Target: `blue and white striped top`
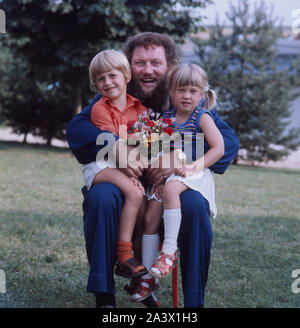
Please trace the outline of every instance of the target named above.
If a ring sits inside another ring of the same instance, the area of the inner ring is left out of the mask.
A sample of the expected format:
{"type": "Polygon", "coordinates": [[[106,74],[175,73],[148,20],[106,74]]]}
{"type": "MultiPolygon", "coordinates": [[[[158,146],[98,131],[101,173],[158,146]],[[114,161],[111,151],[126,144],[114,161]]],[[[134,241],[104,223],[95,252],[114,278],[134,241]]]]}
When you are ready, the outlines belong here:
{"type": "MultiPolygon", "coordinates": [[[[203,133],[200,126],[200,119],[202,115],[206,113],[210,115],[213,119],[209,111],[199,106],[197,106],[186,122],[177,125],[176,120],[171,128],[176,132],[185,133],[203,133]]],[[[163,118],[174,118],[176,115],[177,108],[175,108],[168,110],[164,111],[163,116],[163,118]]]]}
{"type": "MultiPolygon", "coordinates": [[[[200,119],[205,112],[213,118],[209,111],[203,108],[204,107],[197,106],[186,122],[182,123],[178,123],[174,122],[172,126],[173,131],[181,134],[182,138],[181,149],[186,152],[187,158],[187,163],[191,163],[191,162],[196,160],[203,156],[205,151],[204,140],[205,142],[205,136],[204,136],[200,126],[200,119]],[[190,138],[187,138],[187,134],[191,136],[190,138]]],[[[163,118],[175,118],[177,109],[173,108],[174,109],[166,110],[163,114],[163,118]]],[[[178,147],[178,143],[173,146],[178,147]]]]}

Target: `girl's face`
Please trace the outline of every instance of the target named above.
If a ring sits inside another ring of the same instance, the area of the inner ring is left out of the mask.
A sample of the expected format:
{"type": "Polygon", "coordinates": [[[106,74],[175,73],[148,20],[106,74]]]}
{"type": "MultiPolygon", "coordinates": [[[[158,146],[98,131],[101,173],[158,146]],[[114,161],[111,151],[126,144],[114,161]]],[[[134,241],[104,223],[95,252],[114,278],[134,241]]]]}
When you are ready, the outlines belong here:
{"type": "Polygon", "coordinates": [[[105,96],[113,100],[120,98],[122,95],[126,94],[126,87],[127,81],[125,81],[125,78],[122,72],[116,69],[113,69],[113,70],[99,74],[97,77],[97,86],[102,96],[105,96]]]}
{"type": "Polygon", "coordinates": [[[198,105],[200,101],[204,96],[204,93],[202,89],[196,86],[188,85],[184,86],[181,86],[175,89],[176,90],[172,92],[173,103],[177,108],[177,112],[183,114],[188,114],[193,112],[194,110],[198,105]]]}

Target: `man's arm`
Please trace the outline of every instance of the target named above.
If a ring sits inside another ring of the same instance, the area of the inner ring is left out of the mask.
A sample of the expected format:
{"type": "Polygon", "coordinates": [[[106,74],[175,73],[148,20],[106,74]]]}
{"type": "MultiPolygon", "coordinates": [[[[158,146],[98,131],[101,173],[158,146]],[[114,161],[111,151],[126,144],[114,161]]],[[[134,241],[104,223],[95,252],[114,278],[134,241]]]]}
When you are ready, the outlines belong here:
{"type": "MultiPolygon", "coordinates": [[[[101,97],[100,93],[94,98],[84,110],[76,115],[68,124],[66,128],[66,137],[70,148],[77,160],[81,164],[86,164],[92,162],[96,160],[96,156],[98,152],[104,145],[96,145],[96,140],[99,134],[104,132],[109,133],[111,132],[106,130],[101,130],[96,127],[91,123],[90,118],[90,114],[92,107],[101,97]]],[[[116,135],[115,137],[116,141],[118,138],[116,135]]]]}
{"type": "MultiPolygon", "coordinates": [[[[236,156],[238,155],[239,147],[239,139],[229,125],[221,119],[213,108],[210,112],[216,125],[220,131],[222,135],[224,143],[224,155],[214,164],[210,168],[214,172],[219,174],[223,174],[236,156]]],[[[169,169],[148,169],[146,174],[146,178],[149,183],[156,186],[164,182],[166,178],[170,176],[174,171],[172,167],[169,169]]],[[[206,140],[204,140],[204,153],[206,153],[210,148],[206,140]]],[[[201,105],[204,106],[203,102],[201,105]]]]}
{"type": "MultiPolygon", "coordinates": [[[[224,143],[224,154],[215,164],[210,167],[212,171],[219,174],[223,174],[234,159],[238,154],[239,149],[240,145],[239,144],[239,140],[237,136],[227,123],[222,120],[213,108],[210,112],[216,125],[220,131],[222,135],[224,143]]],[[[204,150],[205,154],[209,149],[209,146],[206,140],[204,142],[204,150]]]]}

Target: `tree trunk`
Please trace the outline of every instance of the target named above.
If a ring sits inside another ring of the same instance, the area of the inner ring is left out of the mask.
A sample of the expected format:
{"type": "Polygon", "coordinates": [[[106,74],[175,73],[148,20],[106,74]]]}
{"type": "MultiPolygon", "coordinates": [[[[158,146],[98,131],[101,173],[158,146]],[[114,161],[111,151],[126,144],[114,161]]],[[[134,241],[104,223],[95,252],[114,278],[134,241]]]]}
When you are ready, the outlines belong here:
{"type": "Polygon", "coordinates": [[[47,143],[46,144],[47,146],[51,146],[51,144],[52,136],[48,136],[47,139],[47,143]]]}
{"type": "Polygon", "coordinates": [[[24,133],[23,144],[27,144],[27,140],[28,132],[26,132],[24,133]]]}

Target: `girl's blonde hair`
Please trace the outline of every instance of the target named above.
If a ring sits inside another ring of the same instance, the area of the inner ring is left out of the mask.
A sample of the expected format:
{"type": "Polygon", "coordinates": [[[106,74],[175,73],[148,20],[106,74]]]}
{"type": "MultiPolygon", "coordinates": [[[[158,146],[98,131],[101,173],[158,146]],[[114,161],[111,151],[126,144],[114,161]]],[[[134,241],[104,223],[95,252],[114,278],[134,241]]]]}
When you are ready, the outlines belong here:
{"type": "Polygon", "coordinates": [[[205,109],[209,110],[214,107],[217,101],[217,96],[215,92],[211,89],[208,83],[207,77],[207,73],[199,66],[195,64],[183,64],[183,65],[176,67],[172,72],[170,76],[170,80],[169,87],[171,94],[179,87],[190,85],[198,87],[204,91],[205,97],[205,109]]]}
{"type": "Polygon", "coordinates": [[[89,67],[89,71],[90,85],[92,90],[98,92],[97,83],[97,75],[116,69],[122,72],[125,78],[126,83],[130,82],[131,76],[131,72],[129,63],[126,57],[122,52],[115,50],[103,50],[96,55],[92,60],[89,67]]]}

